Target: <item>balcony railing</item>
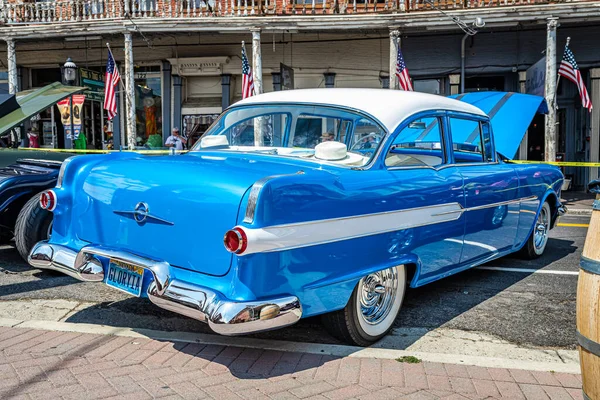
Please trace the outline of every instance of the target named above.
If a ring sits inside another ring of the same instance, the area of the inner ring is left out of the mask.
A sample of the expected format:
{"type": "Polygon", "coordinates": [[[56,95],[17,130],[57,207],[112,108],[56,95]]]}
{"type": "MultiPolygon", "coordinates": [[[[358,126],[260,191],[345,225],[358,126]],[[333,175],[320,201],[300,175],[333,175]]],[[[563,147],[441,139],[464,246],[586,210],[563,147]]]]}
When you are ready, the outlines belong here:
{"type": "Polygon", "coordinates": [[[69,0],[47,1],[14,1],[4,2],[0,1],[0,17],[6,24],[38,24],[68,21],[83,21],[152,18],[186,18],[248,16],[322,14],[404,13],[408,12],[433,10],[432,4],[437,8],[446,10],[488,7],[499,7],[538,4],[559,3],[564,1],[546,0],[69,0]]]}

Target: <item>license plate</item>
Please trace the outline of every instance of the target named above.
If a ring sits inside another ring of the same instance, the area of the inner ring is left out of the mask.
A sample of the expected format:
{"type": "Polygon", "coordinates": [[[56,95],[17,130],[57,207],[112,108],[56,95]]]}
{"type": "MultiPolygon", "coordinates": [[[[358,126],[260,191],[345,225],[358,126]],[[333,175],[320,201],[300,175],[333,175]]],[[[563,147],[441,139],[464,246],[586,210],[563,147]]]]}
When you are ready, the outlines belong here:
{"type": "Polygon", "coordinates": [[[123,291],[132,295],[139,297],[141,293],[144,269],[140,267],[119,261],[114,260],[110,260],[105,282],[107,285],[123,291]]]}

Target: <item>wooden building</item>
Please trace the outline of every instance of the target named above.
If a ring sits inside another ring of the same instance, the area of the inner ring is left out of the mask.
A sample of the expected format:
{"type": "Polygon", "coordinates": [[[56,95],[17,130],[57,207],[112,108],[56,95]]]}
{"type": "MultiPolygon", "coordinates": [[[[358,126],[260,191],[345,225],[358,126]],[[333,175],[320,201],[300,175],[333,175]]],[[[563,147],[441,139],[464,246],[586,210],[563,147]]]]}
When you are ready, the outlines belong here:
{"type": "MultiPolygon", "coordinates": [[[[104,73],[107,56],[106,42],[110,44],[125,83],[131,77],[131,107],[126,107],[128,97],[120,90],[119,112],[112,126],[115,145],[143,145],[152,137],[160,143],[175,125],[194,138],[201,134],[224,108],[241,98],[241,70],[240,45],[245,41],[259,91],[287,89],[292,83],[285,74],[292,72],[294,88],[331,87],[397,87],[394,75],[395,46],[400,45],[416,90],[445,95],[458,93],[460,89],[461,41],[465,38],[465,91],[480,90],[527,91],[526,71],[544,57],[547,49],[554,49],[559,64],[567,37],[580,67],[595,107],[591,113],[582,108],[576,86],[564,79],[557,88],[556,137],[551,150],[569,161],[599,161],[600,143],[600,1],[492,0],[173,0],[66,0],[50,1],[0,0],[0,31],[5,44],[0,44],[0,90],[16,91],[39,86],[60,79],[60,67],[69,56],[83,70],[104,73]],[[478,17],[486,23],[475,35],[464,35],[478,17]]],[[[544,132],[545,121],[542,117],[535,120],[516,157],[539,158],[548,140],[544,132]]],[[[85,106],[90,122],[87,134],[89,145],[99,147],[106,138],[104,130],[105,119],[100,100],[85,106]]],[[[572,176],[574,185],[582,187],[587,180],[598,176],[598,168],[566,168],[565,173],[572,176]]]]}

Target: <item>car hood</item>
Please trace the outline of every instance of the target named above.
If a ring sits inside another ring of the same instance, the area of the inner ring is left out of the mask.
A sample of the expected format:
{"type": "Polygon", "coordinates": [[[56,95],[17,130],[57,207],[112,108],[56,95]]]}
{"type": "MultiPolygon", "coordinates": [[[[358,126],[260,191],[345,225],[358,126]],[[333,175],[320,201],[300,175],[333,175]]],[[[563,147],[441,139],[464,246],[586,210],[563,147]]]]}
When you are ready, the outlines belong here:
{"type": "Polygon", "coordinates": [[[548,106],[544,98],[540,96],[509,92],[474,92],[464,94],[449,96],[478,107],[490,117],[493,131],[496,150],[504,156],[510,159],[514,157],[524,136],[528,129],[536,113],[546,114],[548,111],[548,106]]]}

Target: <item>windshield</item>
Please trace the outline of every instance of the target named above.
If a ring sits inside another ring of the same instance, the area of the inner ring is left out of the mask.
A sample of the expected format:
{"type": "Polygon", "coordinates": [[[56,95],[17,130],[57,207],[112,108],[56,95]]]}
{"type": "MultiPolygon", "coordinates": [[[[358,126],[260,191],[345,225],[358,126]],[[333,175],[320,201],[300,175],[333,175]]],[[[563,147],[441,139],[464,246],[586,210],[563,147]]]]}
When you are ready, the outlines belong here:
{"type": "Polygon", "coordinates": [[[251,151],[306,158],[321,162],[330,162],[343,165],[362,166],[370,161],[386,133],[376,121],[358,113],[333,107],[291,104],[289,105],[262,105],[234,108],[224,113],[193,146],[192,150],[221,149],[246,152],[251,151]]]}

